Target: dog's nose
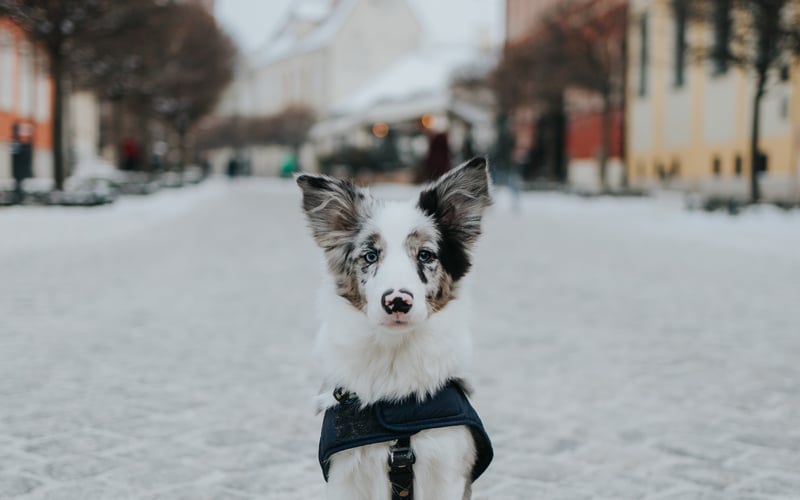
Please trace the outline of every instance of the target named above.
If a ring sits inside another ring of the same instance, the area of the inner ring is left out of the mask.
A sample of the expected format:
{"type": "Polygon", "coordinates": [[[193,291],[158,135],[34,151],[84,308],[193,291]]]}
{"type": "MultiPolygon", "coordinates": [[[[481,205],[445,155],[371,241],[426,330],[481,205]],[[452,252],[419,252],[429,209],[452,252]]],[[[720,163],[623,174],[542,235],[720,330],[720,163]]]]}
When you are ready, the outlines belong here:
{"type": "Polygon", "coordinates": [[[405,314],[411,310],[413,303],[413,294],[407,290],[401,289],[398,291],[391,289],[385,292],[382,296],[382,305],[387,314],[401,313],[405,314]]]}

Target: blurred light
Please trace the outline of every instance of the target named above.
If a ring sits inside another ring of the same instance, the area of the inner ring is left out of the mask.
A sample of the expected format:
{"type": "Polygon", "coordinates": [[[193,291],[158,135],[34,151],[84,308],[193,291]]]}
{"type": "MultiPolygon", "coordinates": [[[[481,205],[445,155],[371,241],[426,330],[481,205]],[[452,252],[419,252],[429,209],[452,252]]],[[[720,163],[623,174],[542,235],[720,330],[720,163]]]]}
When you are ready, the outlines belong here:
{"type": "Polygon", "coordinates": [[[385,123],[375,123],[372,128],[372,132],[376,137],[381,138],[385,137],[388,133],[390,127],[385,123]]]}
{"type": "Polygon", "coordinates": [[[433,115],[429,114],[426,114],[422,116],[421,121],[422,125],[427,129],[431,128],[433,126],[435,119],[433,115]]]}

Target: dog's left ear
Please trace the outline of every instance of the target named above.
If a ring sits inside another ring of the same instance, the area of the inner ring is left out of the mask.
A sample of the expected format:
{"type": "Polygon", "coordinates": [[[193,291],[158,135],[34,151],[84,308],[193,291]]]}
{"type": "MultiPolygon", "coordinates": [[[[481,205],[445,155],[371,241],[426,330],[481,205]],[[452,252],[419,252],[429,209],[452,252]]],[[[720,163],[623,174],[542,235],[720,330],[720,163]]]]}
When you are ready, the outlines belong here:
{"type": "Polygon", "coordinates": [[[448,248],[440,249],[442,261],[446,269],[456,280],[465,274],[469,267],[469,259],[467,253],[481,232],[480,224],[483,212],[491,203],[488,164],[485,157],[475,157],[444,175],[431,186],[421,192],[418,203],[420,209],[435,220],[442,236],[442,245],[448,248]]]}
{"type": "Polygon", "coordinates": [[[426,214],[432,216],[440,223],[450,227],[458,227],[459,231],[473,238],[478,236],[480,232],[480,220],[484,209],[491,204],[489,189],[490,181],[488,171],[488,164],[485,157],[476,157],[450,171],[439,179],[431,186],[420,194],[418,205],[426,214]]]}

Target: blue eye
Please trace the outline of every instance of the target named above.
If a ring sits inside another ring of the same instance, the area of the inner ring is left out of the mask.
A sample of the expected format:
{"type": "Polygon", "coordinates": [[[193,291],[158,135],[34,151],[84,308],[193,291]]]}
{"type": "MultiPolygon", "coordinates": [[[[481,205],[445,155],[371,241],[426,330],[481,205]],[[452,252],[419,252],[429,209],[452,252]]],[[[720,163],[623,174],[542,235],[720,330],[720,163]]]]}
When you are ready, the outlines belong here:
{"type": "Polygon", "coordinates": [[[422,263],[426,263],[431,261],[434,257],[433,253],[427,250],[420,250],[418,254],[418,261],[422,263]]]}
{"type": "Polygon", "coordinates": [[[375,251],[370,251],[363,255],[365,261],[370,264],[374,263],[378,261],[378,253],[375,251]]]}

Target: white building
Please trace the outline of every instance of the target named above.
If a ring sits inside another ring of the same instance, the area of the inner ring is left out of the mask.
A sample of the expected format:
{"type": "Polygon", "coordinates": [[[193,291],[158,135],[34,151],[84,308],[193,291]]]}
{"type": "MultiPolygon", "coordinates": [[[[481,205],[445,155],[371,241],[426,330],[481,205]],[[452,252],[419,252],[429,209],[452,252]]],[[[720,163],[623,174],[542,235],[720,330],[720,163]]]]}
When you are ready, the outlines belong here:
{"type": "Polygon", "coordinates": [[[279,29],[263,48],[247,58],[235,83],[229,91],[222,109],[223,114],[237,114],[247,116],[270,115],[296,104],[308,106],[324,115],[333,104],[346,96],[398,59],[416,48],[422,36],[422,27],[406,0],[332,0],[328,3],[304,2],[293,8],[279,29]]]}

